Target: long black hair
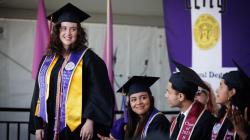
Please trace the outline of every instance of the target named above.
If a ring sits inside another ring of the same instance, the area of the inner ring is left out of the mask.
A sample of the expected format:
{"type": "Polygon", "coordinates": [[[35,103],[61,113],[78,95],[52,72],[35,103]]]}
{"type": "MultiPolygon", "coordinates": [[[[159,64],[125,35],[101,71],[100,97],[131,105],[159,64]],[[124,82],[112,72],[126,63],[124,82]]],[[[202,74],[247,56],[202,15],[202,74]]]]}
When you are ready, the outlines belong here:
{"type": "Polygon", "coordinates": [[[154,98],[150,90],[147,91],[149,98],[150,102],[150,106],[149,110],[142,119],[132,110],[130,103],[130,99],[128,102],[128,112],[127,110],[128,116],[128,121],[127,126],[125,132],[125,139],[132,139],[140,137],[141,134],[148,120],[150,115],[154,108],[154,98]],[[136,128],[137,127],[139,128],[136,128]]]}
{"type": "MultiPolygon", "coordinates": [[[[227,112],[227,107],[224,105],[223,104],[219,110],[218,109],[217,122],[218,122],[224,117],[227,112]]],[[[225,85],[226,85],[229,91],[233,89],[233,87],[229,85],[227,81],[225,79],[224,82],[225,80],[225,85]]],[[[231,99],[232,98],[228,99],[231,100],[231,99]]]]}
{"type": "MultiPolygon", "coordinates": [[[[61,23],[58,23],[53,26],[53,34],[52,32],[51,36],[48,49],[47,52],[47,54],[53,54],[62,55],[65,50],[64,49],[62,45],[62,43],[60,39],[60,33],[61,23]]],[[[88,42],[87,39],[87,35],[84,29],[85,28],[82,28],[80,23],[77,23],[77,39],[75,43],[70,46],[69,51],[75,51],[80,50],[87,47],[88,42]]]]}
{"type": "MultiPolygon", "coordinates": [[[[233,102],[239,98],[239,97],[238,95],[242,93],[238,93],[241,91],[237,88],[234,88],[228,81],[224,80],[225,81],[225,85],[226,85],[229,91],[234,89],[236,90],[236,94],[234,95],[230,98],[229,97],[230,105],[231,107],[232,103],[233,102]]],[[[225,118],[225,114],[227,113],[228,108],[224,105],[223,104],[219,110],[218,109],[218,114],[216,122],[219,123],[224,116],[225,118]]],[[[227,121],[228,123],[227,122],[227,127],[230,131],[231,130],[233,129],[233,125],[231,121],[227,121]]]]}

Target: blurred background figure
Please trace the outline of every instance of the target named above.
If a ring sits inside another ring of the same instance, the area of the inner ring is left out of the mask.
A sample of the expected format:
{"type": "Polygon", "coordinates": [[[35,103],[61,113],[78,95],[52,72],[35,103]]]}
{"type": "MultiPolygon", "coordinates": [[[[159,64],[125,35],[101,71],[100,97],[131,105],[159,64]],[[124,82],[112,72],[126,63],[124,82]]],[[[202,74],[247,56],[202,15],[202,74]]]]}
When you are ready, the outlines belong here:
{"type": "Polygon", "coordinates": [[[203,82],[209,87],[210,91],[208,91],[208,90],[201,87],[198,87],[198,90],[195,96],[195,100],[198,101],[203,104],[206,105],[208,111],[210,111],[213,115],[217,116],[218,111],[219,107],[216,103],[215,95],[212,88],[211,89],[211,85],[207,82],[203,82]]]}

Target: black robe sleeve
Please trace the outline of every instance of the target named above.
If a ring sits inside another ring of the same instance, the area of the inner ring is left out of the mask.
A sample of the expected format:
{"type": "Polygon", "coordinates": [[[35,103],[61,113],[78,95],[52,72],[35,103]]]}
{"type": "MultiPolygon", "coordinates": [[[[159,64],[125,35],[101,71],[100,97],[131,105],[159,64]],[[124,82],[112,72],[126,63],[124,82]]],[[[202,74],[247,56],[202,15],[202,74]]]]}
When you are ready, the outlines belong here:
{"type": "Polygon", "coordinates": [[[112,127],[114,108],[114,93],[108,77],[108,74],[106,66],[103,60],[95,54],[92,50],[88,50],[83,58],[83,112],[83,119],[90,119],[94,121],[95,126],[97,125],[110,128],[112,127]]]}
{"type": "MultiPolygon", "coordinates": [[[[31,102],[30,112],[29,121],[29,132],[33,134],[35,134],[36,129],[42,129],[43,127],[43,122],[41,118],[35,116],[35,112],[37,103],[39,97],[39,93],[38,78],[38,73],[37,75],[34,88],[33,95],[31,102]]],[[[44,61],[45,57],[46,56],[44,56],[41,61],[39,65],[39,70],[41,66],[43,61],[44,61]]]]}
{"type": "Polygon", "coordinates": [[[170,124],[167,118],[162,114],[158,115],[154,118],[154,119],[149,126],[148,130],[147,135],[148,136],[150,137],[155,135],[156,134],[158,135],[159,134],[165,137],[165,138],[167,137],[168,139],[169,135],[169,132],[170,124]]]}

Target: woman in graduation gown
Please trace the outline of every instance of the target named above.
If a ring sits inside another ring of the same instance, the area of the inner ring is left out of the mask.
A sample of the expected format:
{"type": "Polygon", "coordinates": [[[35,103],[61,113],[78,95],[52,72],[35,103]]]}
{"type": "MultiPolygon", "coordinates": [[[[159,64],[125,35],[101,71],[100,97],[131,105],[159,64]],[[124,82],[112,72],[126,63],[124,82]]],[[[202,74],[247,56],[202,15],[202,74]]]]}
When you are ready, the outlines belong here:
{"type": "Polygon", "coordinates": [[[80,23],[90,16],[70,3],[69,3],[47,17],[55,23],[49,47],[46,56],[42,59],[36,81],[31,106],[29,128],[30,132],[36,135],[36,139],[44,139],[49,140],[53,139],[68,140],[72,140],[85,139],[83,140],[97,139],[97,133],[108,136],[112,125],[113,118],[114,96],[112,88],[108,78],[107,69],[105,63],[91,50],[87,48],[86,34],[80,23]]]}
{"type": "MultiPolygon", "coordinates": [[[[217,121],[213,128],[212,135],[212,139],[215,140],[220,140],[227,139],[229,140],[238,139],[234,126],[232,122],[232,117],[234,110],[238,110],[236,111],[239,112],[243,115],[247,106],[249,106],[249,94],[249,83],[248,79],[244,72],[242,71],[240,67],[238,67],[239,71],[231,71],[227,73],[224,74],[220,82],[220,87],[216,90],[217,94],[216,99],[216,103],[220,104],[221,106],[220,110],[219,111],[217,121]]],[[[238,66],[236,63],[235,64],[238,66]]]]}
{"type": "MultiPolygon", "coordinates": [[[[151,136],[157,133],[163,135],[167,140],[168,136],[169,126],[169,122],[165,115],[158,111],[154,106],[154,99],[152,95],[151,91],[149,87],[156,81],[158,80],[158,77],[133,76],[133,77],[126,82],[118,91],[118,92],[125,93],[128,97],[128,108],[127,112],[128,116],[126,127],[122,127],[126,129],[124,130],[125,129],[120,130],[125,132],[120,133],[124,135],[122,139],[143,139],[149,136],[151,136]]],[[[99,137],[105,140],[108,139],[113,139],[101,136],[99,137]]]]}

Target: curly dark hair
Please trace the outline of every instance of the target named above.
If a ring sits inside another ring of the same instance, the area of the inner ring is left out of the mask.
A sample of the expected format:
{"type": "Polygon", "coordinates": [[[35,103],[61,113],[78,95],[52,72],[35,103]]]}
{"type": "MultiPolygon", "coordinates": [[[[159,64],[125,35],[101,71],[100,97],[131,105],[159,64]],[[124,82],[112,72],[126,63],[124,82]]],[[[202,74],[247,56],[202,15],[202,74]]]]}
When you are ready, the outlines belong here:
{"type": "Polygon", "coordinates": [[[150,90],[147,91],[147,92],[149,96],[150,103],[150,107],[148,112],[147,112],[143,118],[140,118],[132,109],[130,103],[130,101],[128,101],[128,120],[127,127],[125,131],[125,139],[130,139],[139,138],[148,120],[150,115],[154,108],[154,98],[150,90]],[[138,128],[136,131],[137,123],[138,124],[138,128]]]}
{"type": "MultiPolygon", "coordinates": [[[[54,54],[63,55],[61,54],[65,51],[62,45],[62,43],[60,39],[60,33],[61,23],[58,23],[53,26],[53,33],[51,35],[49,46],[47,52],[47,54],[54,54]]],[[[77,39],[75,43],[70,46],[69,51],[77,51],[87,47],[88,42],[87,39],[87,35],[84,29],[85,28],[82,28],[80,23],[77,23],[77,39]]]]}

